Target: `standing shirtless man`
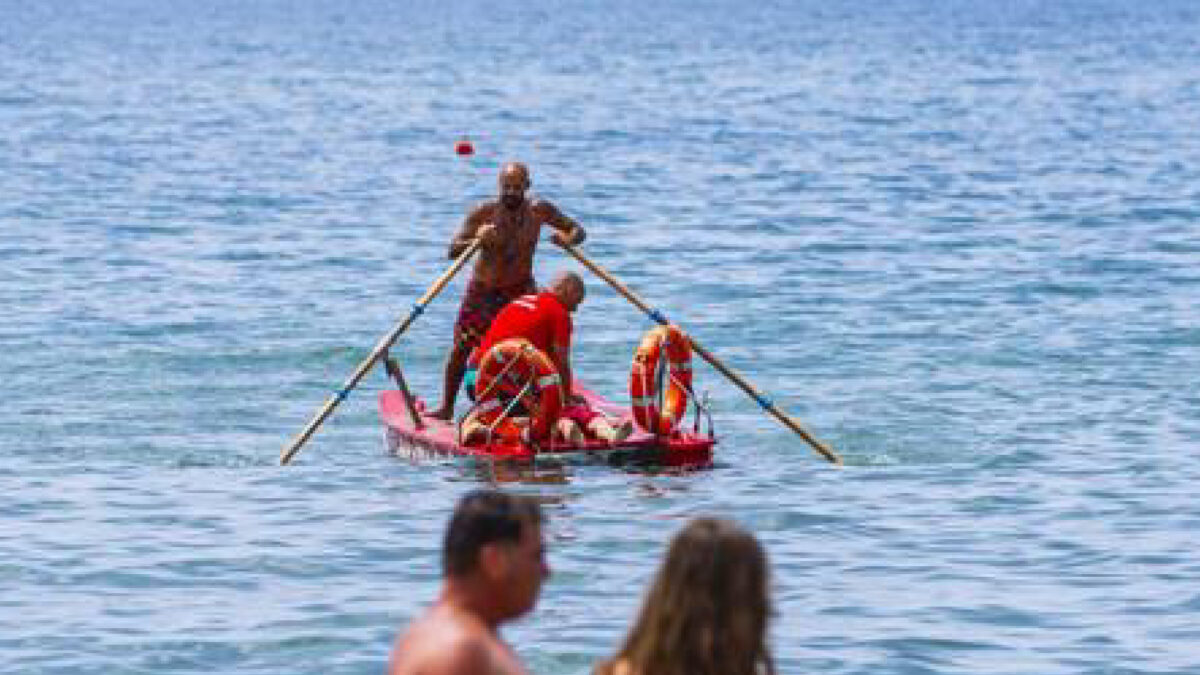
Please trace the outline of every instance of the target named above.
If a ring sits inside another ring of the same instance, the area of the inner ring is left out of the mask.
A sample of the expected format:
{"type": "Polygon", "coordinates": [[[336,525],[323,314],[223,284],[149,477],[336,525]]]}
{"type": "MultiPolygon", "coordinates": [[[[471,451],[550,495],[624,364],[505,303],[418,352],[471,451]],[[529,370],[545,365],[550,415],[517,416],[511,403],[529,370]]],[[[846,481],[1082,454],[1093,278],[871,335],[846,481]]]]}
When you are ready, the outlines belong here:
{"type": "Polygon", "coordinates": [[[536,602],[542,584],[549,574],[541,530],[541,508],[534,499],[493,490],[477,490],[466,495],[457,505],[443,542],[443,586],[437,601],[396,640],[389,663],[388,675],[525,675],[526,671],[514,651],[499,637],[498,626],[531,610],[536,602]]]}
{"type": "Polygon", "coordinates": [[[448,257],[455,260],[477,237],[480,241],[480,253],[474,267],[473,276],[464,295],[454,330],[454,343],[446,362],[442,403],[430,416],[449,421],[453,418],[455,401],[464,376],[467,358],[485,333],[495,316],[509,301],[537,290],[533,275],[533,259],[542,225],[546,224],[558,231],[551,237],[555,243],[577,245],[584,241],[586,233],[580,225],[564,215],[549,200],[525,197],[531,181],[527,166],[511,161],[502,167],[498,178],[499,196],[474,208],[450,243],[448,257]]]}

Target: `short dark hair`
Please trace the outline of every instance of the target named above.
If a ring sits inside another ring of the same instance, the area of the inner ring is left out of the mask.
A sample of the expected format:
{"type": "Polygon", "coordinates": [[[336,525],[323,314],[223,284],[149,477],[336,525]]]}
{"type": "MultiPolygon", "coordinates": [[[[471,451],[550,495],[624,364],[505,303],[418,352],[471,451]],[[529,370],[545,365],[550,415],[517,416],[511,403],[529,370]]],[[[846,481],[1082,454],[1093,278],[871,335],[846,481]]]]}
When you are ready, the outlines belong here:
{"type": "Polygon", "coordinates": [[[524,526],[540,525],[543,519],[540,505],[532,498],[489,489],[480,489],[471,492],[460,499],[451,518],[443,543],[443,572],[447,575],[460,575],[472,572],[478,563],[479,553],[485,545],[495,542],[519,542],[524,526]]]}

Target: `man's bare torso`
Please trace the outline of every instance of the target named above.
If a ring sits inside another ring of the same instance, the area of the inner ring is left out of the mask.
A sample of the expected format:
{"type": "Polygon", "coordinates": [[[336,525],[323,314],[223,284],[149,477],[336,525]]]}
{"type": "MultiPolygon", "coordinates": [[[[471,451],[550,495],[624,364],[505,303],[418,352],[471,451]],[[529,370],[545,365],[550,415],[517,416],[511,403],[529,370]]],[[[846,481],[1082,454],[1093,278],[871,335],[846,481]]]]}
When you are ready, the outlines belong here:
{"type": "Polygon", "coordinates": [[[491,222],[499,231],[501,244],[494,250],[482,249],[474,267],[474,278],[479,282],[491,287],[509,287],[523,283],[533,275],[533,261],[542,225],[556,223],[556,219],[561,217],[557,209],[548,202],[533,198],[514,210],[505,209],[498,201],[489,201],[476,208],[468,217],[468,226],[474,225],[473,231],[491,222]]]}

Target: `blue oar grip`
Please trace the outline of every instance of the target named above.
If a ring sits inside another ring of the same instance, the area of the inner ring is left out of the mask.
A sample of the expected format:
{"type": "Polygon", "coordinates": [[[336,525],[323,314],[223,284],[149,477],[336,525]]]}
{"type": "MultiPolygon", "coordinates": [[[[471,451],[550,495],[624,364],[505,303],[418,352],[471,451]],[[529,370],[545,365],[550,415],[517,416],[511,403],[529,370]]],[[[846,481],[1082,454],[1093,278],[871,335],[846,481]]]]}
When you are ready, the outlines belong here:
{"type": "Polygon", "coordinates": [[[761,395],[754,395],[754,400],[765,410],[770,410],[774,405],[773,400],[768,397],[761,395]]]}
{"type": "Polygon", "coordinates": [[[343,389],[333,391],[334,396],[339,403],[345,400],[349,396],[350,390],[348,387],[343,389]]]}
{"type": "Polygon", "coordinates": [[[650,309],[647,314],[656,322],[662,325],[665,325],[669,323],[667,319],[659,310],[655,309],[650,309]]]}
{"type": "Polygon", "coordinates": [[[419,302],[413,304],[412,314],[413,318],[418,317],[423,313],[425,309],[425,305],[419,302]]]}

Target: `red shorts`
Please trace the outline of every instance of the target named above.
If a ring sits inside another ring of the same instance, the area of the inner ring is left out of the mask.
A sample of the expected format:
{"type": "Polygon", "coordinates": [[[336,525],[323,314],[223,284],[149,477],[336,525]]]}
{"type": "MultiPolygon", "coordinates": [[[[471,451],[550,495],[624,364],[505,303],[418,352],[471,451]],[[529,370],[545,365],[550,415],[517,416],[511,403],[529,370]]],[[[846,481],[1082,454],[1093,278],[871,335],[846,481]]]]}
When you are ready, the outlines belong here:
{"type": "Polygon", "coordinates": [[[536,282],[531,278],[510,286],[498,288],[488,288],[473,278],[469,284],[463,297],[454,330],[454,340],[456,345],[464,345],[469,349],[476,347],[501,309],[511,301],[523,295],[536,292],[536,282]]]}

